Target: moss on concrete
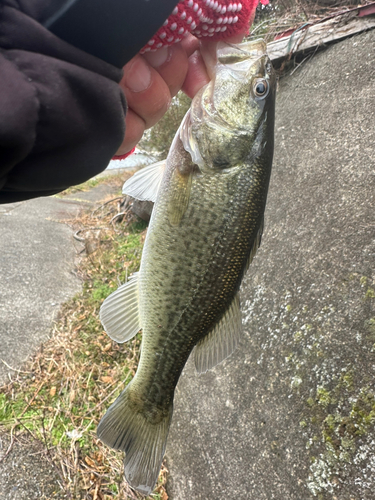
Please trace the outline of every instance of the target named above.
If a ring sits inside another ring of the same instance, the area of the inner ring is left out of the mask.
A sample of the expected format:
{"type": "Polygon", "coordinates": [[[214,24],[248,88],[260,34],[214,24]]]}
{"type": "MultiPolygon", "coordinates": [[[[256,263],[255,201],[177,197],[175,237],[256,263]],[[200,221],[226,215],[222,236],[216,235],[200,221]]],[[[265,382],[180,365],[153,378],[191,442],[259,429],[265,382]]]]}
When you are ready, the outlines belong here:
{"type": "MultiPolygon", "coordinates": [[[[375,395],[373,382],[357,370],[353,362],[340,365],[338,374],[334,363],[330,361],[334,354],[330,348],[329,340],[333,326],[329,317],[335,313],[335,309],[331,303],[322,307],[314,316],[315,321],[311,322],[312,316],[300,306],[298,307],[292,305],[284,307],[283,322],[290,325],[290,339],[289,348],[294,345],[295,349],[285,356],[285,363],[288,368],[290,387],[294,393],[306,398],[302,417],[299,422],[300,427],[304,434],[311,463],[307,486],[313,496],[322,499],[328,498],[326,494],[332,494],[346,473],[346,466],[354,461],[360,445],[364,437],[373,435],[375,428],[375,395]],[[287,316],[293,310],[294,322],[288,321],[287,316]],[[320,375],[315,377],[314,372],[320,375]]],[[[353,273],[339,287],[344,295],[356,292],[358,297],[363,296],[366,304],[373,297],[372,278],[353,273]]],[[[361,344],[361,349],[368,354],[375,351],[375,318],[371,317],[363,322],[364,336],[359,331],[355,332],[357,341],[361,344]]]]}

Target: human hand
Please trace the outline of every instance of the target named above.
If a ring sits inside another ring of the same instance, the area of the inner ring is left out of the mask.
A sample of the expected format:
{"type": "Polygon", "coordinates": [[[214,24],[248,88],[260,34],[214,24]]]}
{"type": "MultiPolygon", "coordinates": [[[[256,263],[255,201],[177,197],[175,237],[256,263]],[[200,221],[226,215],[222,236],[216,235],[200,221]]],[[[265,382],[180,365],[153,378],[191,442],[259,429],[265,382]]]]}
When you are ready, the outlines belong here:
{"type": "MultiPolygon", "coordinates": [[[[210,69],[206,67],[205,62],[214,64],[217,42],[200,41],[192,35],[187,35],[182,42],[142,55],[135,56],[124,68],[124,75],[120,83],[128,103],[128,110],[126,118],[126,131],[124,139],[116,155],[123,155],[132,150],[140,140],[145,130],[151,127],[159,121],[168,109],[172,98],[181,88],[191,99],[202,86],[209,82],[209,75],[210,69]]],[[[237,35],[227,40],[232,43],[239,43],[244,35],[237,35]]]]}

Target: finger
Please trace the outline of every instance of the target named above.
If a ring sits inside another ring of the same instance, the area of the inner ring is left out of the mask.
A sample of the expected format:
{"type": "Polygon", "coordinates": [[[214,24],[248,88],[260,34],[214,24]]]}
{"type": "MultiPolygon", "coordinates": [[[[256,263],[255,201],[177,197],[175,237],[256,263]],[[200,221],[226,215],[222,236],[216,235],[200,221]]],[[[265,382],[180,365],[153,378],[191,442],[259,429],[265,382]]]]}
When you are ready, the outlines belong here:
{"type": "Polygon", "coordinates": [[[198,39],[196,37],[189,33],[189,34],[185,36],[181,42],[181,44],[185,51],[187,55],[187,57],[190,57],[195,51],[199,49],[200,43],[198,39]]]}
{"type": "Polygon", "coordinates": [[[129,108],[125,120],[126,130],[124,139],[121,145],[117,151],[115,155],[123,155],[127,153],[136,146],[142,137],[145,130],[146,124],[144,120],[133,111],[129,108]]]}
{"type": "Polygon", "coordinates": [[[150,66],[142,56],[136,55],[124,68],[124,74],[120,84],[125,94],[129,108],[135,112],[138,116],[144,120],[147,129],[151,127],[165,114],[170,104],[171,98],[169,89],[167,84],[156,70],[150,66]]]}
{"type": "Polygon", "coordinates": [[[191,55],[189,59],[189,67],[186,78],[182,87],[182,90],[191,98],[206,84],[208,83],[210,79],[207,72],[206,67],[203,61],[201,54],[197,51],[191,55]]]}
{"type": "Polygon", "coordinates": [[[210,80],[213,78],[217,61],[217,48],[218,42],[214,41],[215,42],[208,42],[202,41],[200,47],[200,52],[206,68],[206,71],[210,80]]]}
{"type": "Polygon", "coordinates": [[[171,97],[175,96],[180,89],[185,79],[188,69],[188,57],[184,49],[180,43],[177,43],[169,47],[165,47],[154,52],[149,52],[144,55],[144,57],[149,64],[156,70],[168,86],[171,97]]]}
{"type": "MultiPolygon", "coordinates": [[[[199,51],[195,51],[189,58],[189,66],[187,75],[184,83],[182,89],[191,99],[199,91],[201,87],[208,83],[213,76],[216,59],[217,41],[200,41],[200,47],[199,51]]],[[[230,43],[238,43],[242,41],[244,34],[238,34],[226,39],[230,43]]],[[[197,42],[191,40],[187,42],[192,45],[197,42]]]]}

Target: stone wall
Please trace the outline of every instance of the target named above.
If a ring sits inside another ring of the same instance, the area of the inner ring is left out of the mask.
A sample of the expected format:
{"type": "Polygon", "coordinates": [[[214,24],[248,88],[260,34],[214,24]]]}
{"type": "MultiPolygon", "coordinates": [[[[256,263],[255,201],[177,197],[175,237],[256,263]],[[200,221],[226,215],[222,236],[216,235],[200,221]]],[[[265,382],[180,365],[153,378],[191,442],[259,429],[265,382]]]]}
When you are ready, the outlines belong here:
{"type": "Polygon", "coordinates": [[[243,283],[242,302],[245,336],[240,348],[221,365],[201,376],[196,375],[190,359],[177,388],[174,417],[167,449],[168,466],[170,471],[169,492],[171,500],[313,500],[369,500],[374,498],[375,480],[375,118],[375,31],[370,31],[329,47],[302,64],[294,73],[281,78],[277,100],[276,143],[274,167],[265,219],[266,227],[261,247],[243,283]]]}

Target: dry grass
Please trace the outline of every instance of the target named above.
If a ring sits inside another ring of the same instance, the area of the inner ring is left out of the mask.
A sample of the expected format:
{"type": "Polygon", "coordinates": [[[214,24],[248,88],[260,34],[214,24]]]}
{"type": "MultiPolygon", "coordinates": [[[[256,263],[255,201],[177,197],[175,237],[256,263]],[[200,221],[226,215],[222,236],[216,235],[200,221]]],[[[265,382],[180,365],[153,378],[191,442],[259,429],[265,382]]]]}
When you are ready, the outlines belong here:
{"type": "MultiPolygon", "coordinates": [[[[76,237],[86,249],[80,260],[78,270],[83,279],[83,291],[62,307],[59,320],[55,324],[52,337],[19,373],[14,381],[0,389],[0,427],[10,430],[13,441],[19,435],[26,432],[43,444],[46,455],[53,464],[67,497],[76,500],[142,499],[123,480],[123,454],[109,449],[96,438],[96,427],[104,412],[135,374],[139,354],[140,334],[128,343],[119,345],[111,341],[104,332],[98,317],[99,308],[104,298],[139,267],[141,252],[146,230],[145,223],[131,215],[128,208],[119,205],[120,199],[114,199],[92,213],[82,213],[79,218],[68,222],[76,229],[76,237]]],[[[157,500],[167,500],[165,485],[167,471],[163,466],[157,487],[150,498],[157,500]]]]}
{"type": "Polygon", "coordinates": [[[264,38],[267,43],[271,42],[279,35],[292,28],[297,28],[307,23],[313,24],[334,14],[343,12],[356,7],[360,4],[365,5],[370,3],[374,0],[364,0],[360,3],[353,0],[270,0],[270,4],[266,8],[258,9],[257,15],[254,23],[251,29],[251,36],[260,36],[264,38]]]}

